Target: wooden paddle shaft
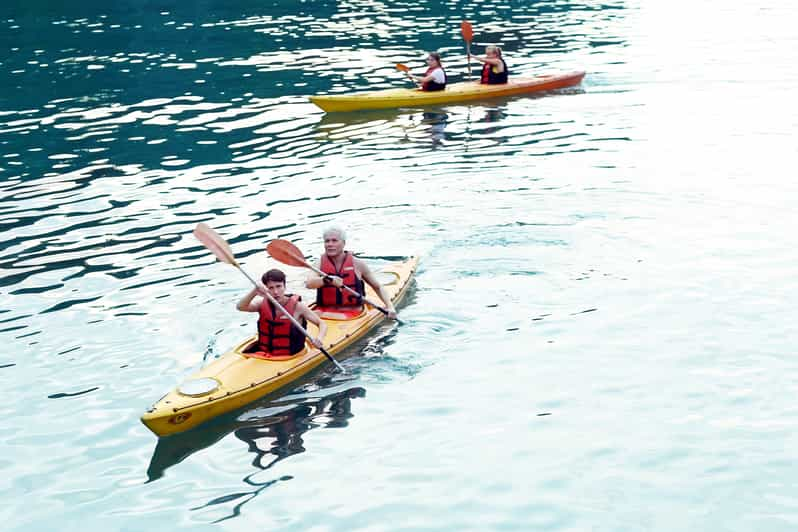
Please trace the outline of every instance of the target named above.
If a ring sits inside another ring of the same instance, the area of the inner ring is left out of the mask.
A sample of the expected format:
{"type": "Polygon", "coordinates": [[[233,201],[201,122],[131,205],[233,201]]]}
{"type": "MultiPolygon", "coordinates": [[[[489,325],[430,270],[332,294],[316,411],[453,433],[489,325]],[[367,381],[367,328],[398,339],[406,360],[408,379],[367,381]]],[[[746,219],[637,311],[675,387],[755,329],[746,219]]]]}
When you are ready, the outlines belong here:
{"type": "MultiPolygon", "coordinates": [[[[263,288],[244,270],[236,262],[235,265],[252,283],[262,294],[282,312],[287,316],[294,326],[298,329],[308,338],[312,338],[306,329],[290,314],[286,310],[268,291],[269,290],[263,288]]],[[[337,366],[336,367],[344,373],[347,373],[342,366],[322,347],[319,347],[320,351],[337,366]]]]}
{"type": "Polygon", "coordinates": [[[470,50],[470,41],[466,41],[467,49],[467,55],[468,59],[467,63],[468,71],[468,77],[470,81],[472,77],[471,65],[470,50]]]}

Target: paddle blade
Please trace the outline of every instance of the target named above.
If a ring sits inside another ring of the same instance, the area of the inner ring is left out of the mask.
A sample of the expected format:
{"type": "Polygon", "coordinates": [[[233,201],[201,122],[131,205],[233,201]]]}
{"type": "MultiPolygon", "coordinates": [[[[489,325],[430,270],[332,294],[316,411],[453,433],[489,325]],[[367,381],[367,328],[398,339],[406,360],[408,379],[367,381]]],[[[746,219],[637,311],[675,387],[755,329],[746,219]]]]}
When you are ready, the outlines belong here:
{"type": "Polygon", "coordinates": [[[395,65],[398,71],[399,70],[405,72],[409,72],[410,70],[410,68],[403,64],[399,63],[395,65]]]}
{"type": "Polygon", "coordinates": [[[270,256],[282,263],[288,265],[300,267],[309,267],[301,251],[292,243],[286,240],[280,239],[274,239],[267,245],[266,249],[270,256]]]}
{"type": "Polygon", "coordinates": [[[195,228],[193,232],[194,236],[222,262],[237,266],[233,253],[228,243],[210,227],[203,223],[199,223],[195,228]]]}
{"type": "Polygon", "coordinates": [[[473,30],[472,26],[470,22],[464,19],[461,24],[461,32],[463,37],[465,41],[470,43],[473,38],[473,30]]]}

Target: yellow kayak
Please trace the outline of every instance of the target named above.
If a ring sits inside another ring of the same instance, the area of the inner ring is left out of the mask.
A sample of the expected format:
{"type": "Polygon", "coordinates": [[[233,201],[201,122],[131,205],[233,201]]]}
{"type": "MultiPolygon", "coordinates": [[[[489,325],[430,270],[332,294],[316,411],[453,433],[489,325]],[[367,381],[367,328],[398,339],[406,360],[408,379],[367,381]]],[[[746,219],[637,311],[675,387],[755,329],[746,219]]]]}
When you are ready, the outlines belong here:
{"type": "MultiPolygon", "coordinates": [[[[181,384],[158,401],[141,418],[142,422],[159,437],[185,431],[226,412],[232,411],[291,383],[328,360],[317,348],[308,348],[296,355],[282,360],[257,358],[246,355],[255,345],[258,337],[254,336],[241,342],[212,363],[191,375],[181,384]]],[[[321,315],[328,327],[323,346],[335,357],[366,334],[386,318],[381,312],[367,305],[360,315],[346,320],[338,315],[321,315]]],[[[405,261],[386,267],[379,273],[382,283],[395,305],[401,302],[407,291],[417,266],[418,258],[412,257],[405,261]]],[[[308,323],[308,332],[314,337],[317,333],[316,326],[308,323]]],[[[379,300],[377,296],[367,285],[367,297],[379,300]]]]}
{"type": "Polygon", "coordinates": [[[401,88],[341,95],[318,95],[310,97],[311,102],[327,112],[341,112],[376,109],[438,105],[467,101],[525,94],[563,88],[579,84],[585,75],[584,70],[575,72],[543,75],[532,77],[512,77],[507,84],[485,85],[477,81],[462,82],[449,84],[443,91],[427,92],[416,89],[401,88]]]}

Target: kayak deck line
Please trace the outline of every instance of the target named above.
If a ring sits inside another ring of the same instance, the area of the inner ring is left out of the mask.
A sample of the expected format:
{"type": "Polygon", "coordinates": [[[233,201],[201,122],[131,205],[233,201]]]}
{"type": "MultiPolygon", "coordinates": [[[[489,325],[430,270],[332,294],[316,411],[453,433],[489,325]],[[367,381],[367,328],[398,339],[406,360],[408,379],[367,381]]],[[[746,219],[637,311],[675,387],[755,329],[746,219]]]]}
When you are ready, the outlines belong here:
{"type": "MultiPolygon", "coordinates": [[[[303,352],[290,358],[270,359],[246,356],[246,349],[253,346],[257,341],[257,337],[254,336],[242,342],[233,350],[233,354],[242,360],[253,359],[263,360],[266,362],[295,362],[288,371],[299,368],[311,361],[319,352],[317,349],[312,351],[305,348],[303,352]]],[[[288,373],[278,370],[273,376],[259,382],[253,382],[236,390],[228,390],[224,395],[215,397],[210,395],[207,399],[207,402],[222,399],[248,390],[254,387],[260,386],[280,377],[288,373]]],[[[173,407],[172,410],[176,413],[186,409],[194,407],[194,405],[187,405],[180,407],[173,407]]],[[[339,344],[331,343],[328,347],[331,349],[339,344]]],[[[346,334],[344,339],[349,338],[352,334],[346,334]]],[[[192,396],[190,395],[180,391],[181,395],[192,396]]]]}
{"type": "MultiPolygon", "coordinates": [[[[247,356],[247,351],[257,343],[257,336],[252,336],[240,342],[213,362],[189,375],[183,382],[160,399],[141,416],[141,421],[157,436],[166,436],[188,430],[227,412],[234,410],[288,385],[327,361],[319,349],[306,347],[304,351],[289,358],[269,359],[247,356]]],[[[324,345],[332,355],[339,354],[363,337],[386,318],[381,312],[367,305],[363,313],[354,318],[347,320],[325,319],[328,331],[324,339],[324,345]]],[[[393,280],[383,285],[396,306],[407,293],[417,267],[418,257],[411,257],[405,261],[384,267],[383,272],[392,274],[393,280]]],[[[317,334],[317,328],[312,324],[308,324],[311,335],[317,334]]],[[[369,285],[366,294],[377,297],[369,285]]]]}
{"type": "Polygon", "coordinates": [[[309,96],[310,101],[327,112],[338,112],[405,107],[436,105],[491,98],[535,93],[559,89],[579,84],[585,76],[585,71],[574,71],[573,72],[546,74],[530,77],[513,77],[508,83],[492,85],[482,84],[478,81],[469,81],[450,84],[442,91],[429,92],[418,89],[400,88],[344,94],[309,96]]]}

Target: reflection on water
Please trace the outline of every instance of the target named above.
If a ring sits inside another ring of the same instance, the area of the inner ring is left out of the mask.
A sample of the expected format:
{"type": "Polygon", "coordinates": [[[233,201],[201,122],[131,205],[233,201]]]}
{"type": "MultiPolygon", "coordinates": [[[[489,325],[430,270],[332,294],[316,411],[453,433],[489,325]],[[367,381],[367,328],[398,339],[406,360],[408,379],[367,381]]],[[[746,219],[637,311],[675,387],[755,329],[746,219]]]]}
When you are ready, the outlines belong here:
{"type": "Polygon", "coordinates": [[[497,108],[489,108],[485,110],[485,116],[479,121],[486,122],[498,122],[506,116],[506,107],[499,107],[497,108]]]}
{"type": "Polygon", "coordinates": [[[422,112],[422,119],[421,123],[427,126],[427,131],[429,134],[433,145],[439,145],[445,140],[445,128],[447,123],[448,115],[442,112],[438,113],[429,111],[422,112]]]}
{"type": "Polygon", "coordinates": [[[433,110],[413,111],[405,109],[392,109],[363,112],[323,114],[316,127],[318,140],[332,142],[353,142],[357,141],[361,144],[378,134],[381,139],[390,138],[397,143],[397,147],[407,148],[407,144],[415,144],[420,147],[440,145],[445,139],[445,130],[449,116],[446,112],[433,110]]]}
{"type": "Polygon", "coordinates": [[[365,388],[356,387],[316,400],[309,400],[289,410],[266,417],[261,417],[263,413],[255,414],[257,421],[247,421],[246,425],[234,431],[235,437],[248,444],[248,451],[255,454],[251,465],[260,470],[252,473],[243,478],[243,482],[254,489],[212,499],[202,506],[191,509],[198,510],[234,501],[238,501],[230,511],[230,515],[216,519],[215,523],[229,519],[239,515],[243,506],[255,498],[263,491],[277,482],[291,479],[291,475],[283,475],[276,479],[260,482],[255,479],[258,474],[272,467],[279,462],[291,456],[305,451],[302,435],[309,430],[320,427],[335,428],[346,427],[351,416],[351,399],[365,396],[365,388]]]}
{"type": "MultiPolygon", "coordinates": [[[[239,418],[247,424],[235,431],[236,437],[249,444],[249,451],[258,455],[253,460],[253,465],[262,469],[267,469],[284,458],[304,451],[302,436],[308,430],[319,427],[338,428],[346,427],[349,419],[354,416],[351,412],[351,399],[365,397],[366,390],[361,387],[353,387],[343,391],[328,395],[320,399],[308,399],[291,409],[268,416],[264,416],[265,410],[253,411],[239,418]]],[[[281,408],[284,406],[275,404],[273,408],[281,408]]]]}
{"type": "MultiPolygon", "coordinates": [[[[247,444],[247,451],[253,453],[252,465],[256,470],[241,479],[251,489],[217,497],[200,506],[191,509],[197,510],[236,501],[228,516],[220,518],[217,522],[239,515],[243,505],[255,498],[264,490],[277,482],[291,479],[290,474],[262,482],[255,480],[258,474],[273,467],[279,462],[293,455],[305,452],[303,434],[314,428],[345,428],[352,417],[352,400],[366,396],[366,388],[356,386],[320,396],[318,392],[308,395],[303,393],[301,388],[279,400],[259,401],[248,406],[240,412],[222,417],[194,430],[159,439],[153,454],[147,473],[150,483],[162,477],[167,469],[181,462],[198,451],[214,444],[232,432],[238,439],[247,444]]],[[[329,381],[317,381],[314,386],[319,386],[319,391],[324,392],[324,385],[340,387],[340,383],[329,381]]]]}

